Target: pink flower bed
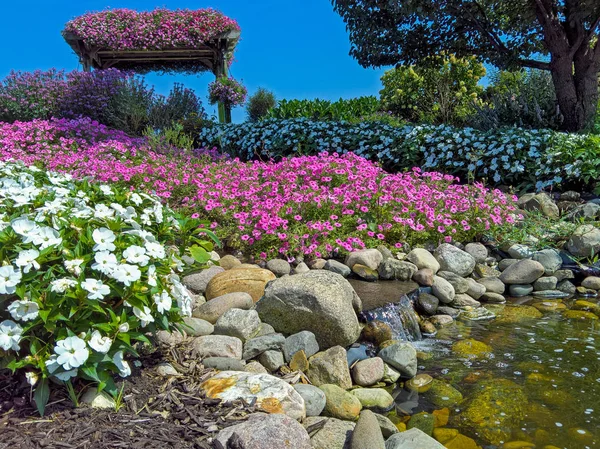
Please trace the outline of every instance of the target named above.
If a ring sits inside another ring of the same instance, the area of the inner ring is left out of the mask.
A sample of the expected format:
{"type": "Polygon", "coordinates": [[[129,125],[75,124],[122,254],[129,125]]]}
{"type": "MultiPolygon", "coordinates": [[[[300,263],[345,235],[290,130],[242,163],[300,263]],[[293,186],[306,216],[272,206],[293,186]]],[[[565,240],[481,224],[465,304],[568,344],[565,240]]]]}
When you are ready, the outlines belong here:
{"type": "Polygon", "coordinates": [[[158,154],[149,150],[143,139],[133,139],[88,120],[39,121],[0,125],[0,159],[14,158],[52,170],[72,173],[76,177],[90,176],[99,181],[120,183],[154,191],[174,207],[209,220],[213,229],[232,246],[247,250],[262,258],[271,257],[279,253],[290,257],[300,254],[316,257],[384,244],[400,248],[405,244],[450,240],[466,241],[514,222],[514,198],[480,184],[462,185],[454,177],[437,173],[425,173],[416,168],[410,173],[389,174],[372,162],[351,154],[294,157],[277,162],[241,162],[237,160],[212,161],[193,157],[158,154]]]}

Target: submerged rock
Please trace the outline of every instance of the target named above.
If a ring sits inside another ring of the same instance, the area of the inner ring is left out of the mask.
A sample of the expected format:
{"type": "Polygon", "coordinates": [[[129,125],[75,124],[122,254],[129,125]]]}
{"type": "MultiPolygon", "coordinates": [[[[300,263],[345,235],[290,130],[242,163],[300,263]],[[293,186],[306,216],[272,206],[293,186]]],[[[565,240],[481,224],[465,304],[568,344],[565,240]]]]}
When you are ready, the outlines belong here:
{"type": "Polygon", "coordinates": [[[521,305],[517,306],[508,305],[503,308],[496,320],[497,322],[506,323],[516,323],[520,322],[524,320],[537,319],[542,317],[544,315],[534,307],[525,305],[521,305]]]}
{"type": "Polygon", "coordinates": [[[424,393],[424,397],[436,406],[439,407],[451,407],[456,405],[461,402],[463,399],[462,393],[451,385],[443,381],[437,379],[433,379],[430,389],[424,393]]]}
{"type": "Polygon", "coordinates": [[[489,355],[493,353],[492,347],[480,341],[470,338],[455,342],[452,346],[452,350],[458,357],[462,358],[473,359],[489,357],[489,355]]]}

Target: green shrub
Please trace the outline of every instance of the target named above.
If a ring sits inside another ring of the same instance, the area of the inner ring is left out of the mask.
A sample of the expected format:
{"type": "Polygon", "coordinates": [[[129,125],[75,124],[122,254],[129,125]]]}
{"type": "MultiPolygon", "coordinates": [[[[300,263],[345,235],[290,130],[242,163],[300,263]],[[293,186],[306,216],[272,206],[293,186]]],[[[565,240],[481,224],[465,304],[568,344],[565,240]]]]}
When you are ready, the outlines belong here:
{"type": "Polygon", "coordinates": [[[355,122],[361,120],[365,117],[371,116],[377,113],[380,108],[380,103],[376,97],[371,96],[351,99],[340,99],[335,102],[320,99],[310,100],[283,100],[279,101],[278,106],[269,111],[268,117],[280,119],[307,118],[314,120],[343,120],[355,122]]]}
{"type": "Polygon", "coordinates": [[[264,88],[259,88],[254,95],[250,96],[246,105],[246,109],[248,120],[254,122],[266,117],[270,110],[276,106],[277,102],[274,94],[270,91],[264,88]]]}
{"type": "Polygon", "coordinates": [[[152,128],[156,130],[164,130],[184,121],[196,117],[205,118],[206,114],[200,100],[192,89],[185,88],[181,83],[175,83],[168,96],[156,95],[150,107],[149,118],[149,123],[152,128]]]}

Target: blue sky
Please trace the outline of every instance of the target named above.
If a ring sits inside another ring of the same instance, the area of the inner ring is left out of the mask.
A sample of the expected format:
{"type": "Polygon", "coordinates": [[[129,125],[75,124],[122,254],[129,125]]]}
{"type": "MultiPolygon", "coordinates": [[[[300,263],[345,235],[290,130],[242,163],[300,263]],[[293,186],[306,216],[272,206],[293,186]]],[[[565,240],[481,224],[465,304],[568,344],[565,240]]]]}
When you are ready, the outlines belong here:
{"type": "MultiPolygon", "coordinates": [[[[60,32],[66,22],[75,16],[91,11],[123,7],[141,10],[153,9],[157,7],[194,9],[212,7],[237,20],[242,28],[242,39],[236,51],[236,60],[231,69],[231,74],[244,82],[251,94],[260,86],[274,91],[278,98],[322,98],[331,100],[378,94],[382,70],[364,69],[348,54],[350,46],[344,23],[333,10],[330,0],[213,0],[206,2],[179,0],[157,2],[104,0],[79,1],[67,0],[30,0],[23,2],[4,2],[2,10],[4,19],[0,31],[0,41],[4,42],[3,57],[0,63],[0,78],[6,76],[11,69],[27,71],[54,67],[69,70],[80,68],[76,57],[62,38],[60,32]]],[[[167,93],[174,82],[181,82],[193,89],[202,97],[209,113],[214,110],[206,101],[207,84],[213,79],[212,74],[206,73],[198,76],[148,75],[146,79],[162,93],[167,93]]],[[[233,121],[243,121],[244,109],[238,108],[233,111],[233,121]]]]}

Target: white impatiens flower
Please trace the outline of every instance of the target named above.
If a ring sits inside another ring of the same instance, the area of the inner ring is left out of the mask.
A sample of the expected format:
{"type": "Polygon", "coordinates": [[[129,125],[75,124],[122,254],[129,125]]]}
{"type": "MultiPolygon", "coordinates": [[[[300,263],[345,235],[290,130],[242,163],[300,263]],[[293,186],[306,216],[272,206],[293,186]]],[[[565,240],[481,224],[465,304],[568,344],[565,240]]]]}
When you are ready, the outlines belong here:
{"type": "Polygon", "coordinates": [[[63,293],[69,289],[77,285],[77,281],[67,278],[62,278],[54,280],[50,283],[51,287],[51,292],[58,293],[63,293]]]}
{"type": "Polygon", "coordinates": [[[30,236],[36,234],[39,229],[39,227],[35,222],[30,220],[26,217],[20,217],[12,222],[11,226],[15,233],[19,234],[23,237],[24,243],[30,243],[31,241],[30,236]]]}
{"type": "Polygon", "coordinates": [[[61,372],[57,373],[58,370],[61,369],[61,365],[58,362],[58,357],[56,354],[52,354],[46,361],[45,363],[48,370],[51,375],[60,380],[65,382],[69,380],[77,375],[77,368],[71,369],[61,372]]]}
{"type": "Polygon", "coordinates": [[[15,261],[15,264],[23,269],[23,272],[27,274],[33,268],[37,270],[40,268],[40,264],[36,260],[40,253],[34,249],[26,250],[20,251],[15,261]]]}
{"type": "Polygon", "coordinates": [[[116,267],[118,266],[118,262],[116,257],[114,254],[107,251],[100,251],[95,254],[95,263],[90,267],[93,269],[101,272],[107,275],[111,275],[116,267]]]}
{"type": "Polygon", "coordinates": [[[110,219],[114,217],[115,211],[104,204],[98,204],[96,205],[95,206],[94,216],[95,218],[104,219],[110,219]]]}
{"type": "Polygon", "coordinates": [[[147,282],[149,286],[155,287],[157,286],[156,265],[150,265],[148,268],[147,274],[148,278],[147,282]]]}
{"type": "Polygon", "coordinates": [[[126,377],[131,374],[131,370],[130,366],[128,362],[124,360],[124,356],[123,351],[117,351],[113,357],[113,362],[119,371],[119,375],[122,377],[126,377]]]}
{"type": "Polygon", "coordinates": [[[145,245],[146,252],[150,257],[157,258],[161,258],[159,259],[165,258],[166,253],[165,252],[164,246],[159,243],[155,242],[146,242],[145,245]]]}
{"type": "Polygon", "coordinates": [[[32,235],[32,241],[34,245],[38,246],[42,250],[52,246],[59,246],[62,242],[62,238],[57,230],[49,227],[44,227],[39,229],[36,233],[32,235]]]}
{"type": "Polygon", "coordinates": [[[94,330],[91,337],[90,341],[88,343],[89,345],[94,351],[105,354],[109,351],[112,344],[112,340],[108,337],[102,336],[98,330],[94,330]]]}
{"type": "Polygon", "coordinates": [[[58,357],[56,358],[57,363],[63,367],[63,369],[67,371],[80,366],[86,362],[89,356],[89,351],[84,340],[76,336],[71,336],[57,342],[54,351],[58,357]]]}
{"type": "Polygon", "coordinates": [[[160,294],[155,294],[153,297],[155,303],[157,307],[158,313],[162,313],[166,312],[170,310],[172,306],[172,299],[168,292],[164,291],[160,294]]]}
{"type": "Polygon", "coordinates": [[[110,230],[104,227],[102,227],[93,231],[92,236],[93,239],[96,244],[93,248],[94,251],[114,251],[116,247],[113,242],[115,241],[116,237],[114,233],[110,230]]]}
{"type": "Polygon", "coordinates": [[[26,379],[27,383],[31,386],[34,386],[37,382],[39,380],[39,376],[37,373],[30,371],[25,374],[26,379]]]}
{"type": "Polygon", "coordinates": [[[118,330],[120,331],[118,332],[124,333],[128,332],[130,328],[129,324],[127,322],[120,324],[118,330]]]}
{"type": "Polygon", "coordinates": [[[141,320],[141,325],[142,327],[146,327],[149,323],[154,322],[154,318],[151,314],[151,310],[148,306],[143,306],[143,310],[136,307],[133,308],[133,312],[136,317],[141,320]]]}
{"type": "Polygon", "coordinates": [[[136,193],[133,193],[130,198],[130,201],[134,203],[136,205],[141,205],[143,201],[141,197],[136,193]]]}
{"type": "Polygon", "coordinates": [[[16,287],[22,279],[22,272],[18,269],[14,269],[12,265],[0,267],[0,294],[12,294],[16,292],[16,287]]]}
{"type": "Polygon", "coordinates": [[[113,195],[113,192],[110,186],[106,185],[100,185],[99,187],[103,194],[107,195],[108,196],[113,195]]]}
{"type": "Polygon", "coordinates": [[[32,301],[24,300],[18,300],[13,302],[8,306],[7,310],[15,320],[25,321],[29,321],[35,319],[39,314],[39,306],[36,302],[32,301]]]}
{"type": "Polygon", "coordinates": [[[90,278],[88,278],[83,282],[81,283],[81,287],[85,290],[89,292],[87,296],[88,299],[97,300],[102,300],[106,295],[110,294],[110,287],[103,283],[102,281],[90,278]]]}
{"type": "Polygon", "coordinates": [[[64,265],[67,271],[72,274],[76,276],[78,276],[82,273],[81,264],[85,261],[82,259],[74,259],[70,260],[66,260],[64,261],[64,265]]]}
{"type": "Polygon", "coordinates": [[[178,276],[172,274],[170,279],[172,283],[171,292],[172,296],[177,299],[178,306],[180,310],[180,315],[188,317],[192,315],[192,304],[193,300],[188,291],[179,281],[178,276]]]}
{"type": "Polygon", "coordinates": [[[148,264],[149,258],[146,254],[145,248],[140,246],[132,245],[123,251],[123,257],[129,262],[133,264],[137,264],[141,266],[145,266],[148,264]]]}
{"type": "Polygon", "coordinates": [[[112,273],[112,277],[122,283],[126,286],[130,286],[134,282],[141,278],[141,272],[137,266],[128,264],[121,264],[116,267],[112,273]]]}
{"type": "Polygon", "coordinates": [[[0,348],[6,351],[10,350],[19,351],[19,342],[20,342],[23,330],[21,326],[14,322],[10,320],[5,320],[0,323],[0,348]]]}

